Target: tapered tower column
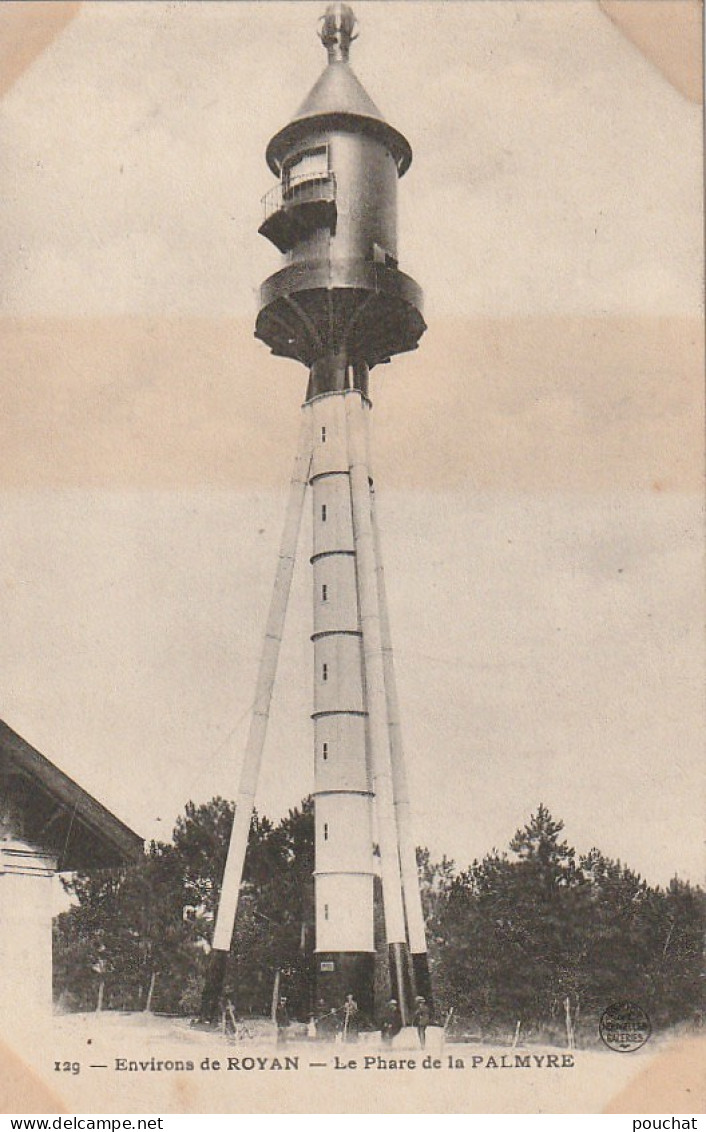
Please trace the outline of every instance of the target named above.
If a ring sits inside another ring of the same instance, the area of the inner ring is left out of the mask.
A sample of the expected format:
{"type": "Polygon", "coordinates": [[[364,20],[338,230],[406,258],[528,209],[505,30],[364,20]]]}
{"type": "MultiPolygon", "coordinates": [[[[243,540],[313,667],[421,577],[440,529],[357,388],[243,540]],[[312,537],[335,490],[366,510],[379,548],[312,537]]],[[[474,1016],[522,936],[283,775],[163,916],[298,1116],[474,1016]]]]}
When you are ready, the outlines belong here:
{"type": "Polygon", "coordinates": [[[366,750],[367,714],[357,584],[357,570],[346,432],[345,393],[336,391],[318,394],[308,403],[313,419],[313,453],[311,473],[313,517],[313,544],[315,803],[316,1000],[328,1009],[339,1008],[347,993],[352,993],[364,1015],[374,1017],[374,955],[372,789],[366,750]]]}

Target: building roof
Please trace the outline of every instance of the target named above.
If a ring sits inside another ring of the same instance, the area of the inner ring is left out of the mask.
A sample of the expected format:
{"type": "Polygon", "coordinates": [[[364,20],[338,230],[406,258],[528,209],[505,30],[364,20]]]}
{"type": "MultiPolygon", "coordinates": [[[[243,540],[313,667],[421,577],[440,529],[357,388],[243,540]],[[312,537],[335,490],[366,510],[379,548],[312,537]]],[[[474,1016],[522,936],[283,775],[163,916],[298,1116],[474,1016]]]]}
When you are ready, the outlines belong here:
{"type": "Polygon", "coordinates": [[[115,866],[140,857],[144,840],[0,719],[0,781],[20,816],[23,839],[40,849],[57,854],[59,871],[67,871],[115,866]]]}

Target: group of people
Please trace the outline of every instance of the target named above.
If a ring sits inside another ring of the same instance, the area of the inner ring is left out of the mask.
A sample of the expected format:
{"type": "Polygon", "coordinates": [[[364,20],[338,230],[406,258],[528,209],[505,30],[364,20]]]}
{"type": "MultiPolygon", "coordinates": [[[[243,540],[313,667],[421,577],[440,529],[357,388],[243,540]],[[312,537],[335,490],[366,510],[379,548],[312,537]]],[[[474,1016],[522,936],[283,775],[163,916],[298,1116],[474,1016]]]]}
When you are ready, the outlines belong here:
{"type": "MultiPolygon", "coordinates": [[[[381,1024],[381,1035],[384,1042],[391,1043],[394,1038],[402,1029],[402,1017],[397,1000],[391,998],[388,1002],[381,1024]]],[[[412,1025],[416,1028],[421,1048],[424,1049],[426,1044],[426,1030],[431,1021],[430,1011],[424,996],[418,995],[415,1000],[415,1009],[412,1020],[412,1025]]]]}
{"type": "Polygon", "coordinates": [[[348,993],[342,1006],[329,1010],[324,1000],[320,999],[318,1005],[318,1016],[312,1016],[309,1023],[309,1036],[327,1039],[341,1034],[343,1041],[355,1041],[358,1037],[361,1020],[359,1007],[352,994],[348,993]]]}
{"type": "MultiPolygon", "coordinates": [[[[328,1011],[324,999],[319,1001],[319,1016],[311,1016],[308,1027],[308,1037],[313,1038],[330,1038],[340,1034],[344,1042],[357,1041],[361,1021],[359,1007],[352,994],[347,993],[344,1003],[339,1007],[328,1011]]],[[[381,1036],[385,1043],[391,1043],[403,1026],[402,1017],[397,1000],[392,997],[388,1002],[381,1020],[381,1036]]],[[[424,996],[418,995],[415,1000],[415,1008],[411,1024],[416,1028],[421,1048],[425,1049],[426,1039],[426,1030],[432,1021],[430,1011],[424,996]]],[[[278,1001],[275,1012],[278,1044],[285,1040],[290,1021],[286,997],[282,996],[278,1001]]]]}

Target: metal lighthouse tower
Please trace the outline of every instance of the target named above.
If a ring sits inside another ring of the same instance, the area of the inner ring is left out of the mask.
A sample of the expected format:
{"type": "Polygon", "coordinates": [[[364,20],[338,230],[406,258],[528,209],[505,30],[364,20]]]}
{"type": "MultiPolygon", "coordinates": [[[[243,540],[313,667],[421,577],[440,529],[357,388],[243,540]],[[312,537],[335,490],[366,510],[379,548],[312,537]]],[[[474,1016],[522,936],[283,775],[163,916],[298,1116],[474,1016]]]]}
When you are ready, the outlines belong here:
{"type": "Polygon", "coordinates": [[[315,813],[316,998],[333,1009],[351,992],[366,1015],[373,1017],[375,842],[379,848],[385,928],[392,990],[406,1024],[411,1018],[413,993],[431,997],[423,920],[409,810],[390,635],[369,457],[369,371],[399,353],[415,349],[425,328],[420,287],[398,268],[396,188],[413,156],[408,141],[384,119],[351,70],[348,59],[356,22],[350,7],[331,3],[321,21],[320,37],[328,53],[328,65],[293,119],[270,140],[265,157],[279,184],[264,198],[265,216],[259,231],[282,253],[283,267],[263,283],[255,333],[275,355],[294,359],[309,369],[309,377],[289,502],[213,942],[214,951],[225,959],[231,943],[246,847],[306,489],[310,486],[313,505],[313,537],[315,813]]]}

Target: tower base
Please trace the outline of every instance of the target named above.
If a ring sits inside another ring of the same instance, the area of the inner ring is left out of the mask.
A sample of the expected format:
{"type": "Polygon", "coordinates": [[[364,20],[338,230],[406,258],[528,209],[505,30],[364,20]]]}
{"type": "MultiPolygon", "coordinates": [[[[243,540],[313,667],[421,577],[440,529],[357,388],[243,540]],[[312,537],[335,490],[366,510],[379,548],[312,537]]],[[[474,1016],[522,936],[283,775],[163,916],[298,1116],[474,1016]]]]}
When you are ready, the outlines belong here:
{"type": "Polygon", "coordinates": [[[360,1025],[372,1024],[374,1017],[374,996],[375,954],[366,952],[317,952],[315,956],[316,986],[316,1015],[320,1018],[334,1011],[340,1012],[334,1016],[340,1020],[343,1016],[342,1009],[347,994],[352,994],[358,1006],[360,1025]]]}
{"type": "Polygon", "coordinates": [[[228,952],[214,949],[209,957],[205,981],[203,988],[199,1016],[199,1022],[212,1023],[220,1018],[221,1006],[223,996],[228,956],[228,952]]]}
{"type": "Polygon", "coordinates": [[[396,1000],[402,1015],[403,1025],[410,1025],[414,1008],[407,947],[406,943],[391,943],[388,947],[388,957],[390,977],[391,997],[396,1000]]]}
{"type": "Polygon", "coordinates": [[[434,1006],[431,980],[427,952],[413,953],[411,956],[415,995],[423,996],[430,1012],[433,1017],[434,1006]]]}

